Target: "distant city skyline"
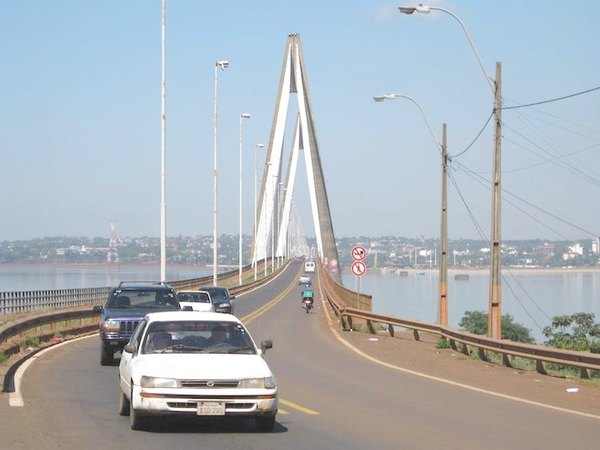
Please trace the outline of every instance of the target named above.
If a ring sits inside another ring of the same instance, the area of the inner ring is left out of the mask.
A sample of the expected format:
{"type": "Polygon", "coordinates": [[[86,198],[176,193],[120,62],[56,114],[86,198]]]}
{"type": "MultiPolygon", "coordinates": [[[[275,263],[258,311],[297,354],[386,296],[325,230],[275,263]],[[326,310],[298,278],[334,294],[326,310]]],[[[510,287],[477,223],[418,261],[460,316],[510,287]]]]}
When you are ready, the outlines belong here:
{"type": "MultiPolygon", "coordinates": [[[[486,239],[490,233],[492,129],[490,122],[476,140],[492,111],[492,94],[458,21],[444,13],[401,15],[397,6],[418,4],[414,1],[376,2],[369,0],[288,3],[268,0],[262,2],[167,0],[167,236],[211,234],[212,224],[213,69],[216,60],[227,59],[231,66],[219,77],[219,233],[238,234],[239,114],[252,114],[244,123],[244,235],[252,235],[254,211],[254,155],[258,155],[259,183],[266,151],[255,144],[268,144],[287,33],[300,33],[335,238],[350,236],[439,236],[440,155],[416,106],[400,99],[376,104],[371,97],[395,92],[410,96],[420,104],[439,142],[443,123],[448,123],[448,149],[452,159],[449,184],[449,239],[486,239]]],[[[159,236],[160,142],[160,0],[84,2],[57,0],[50,2],[2,2],[0,20],[4,35],[0,47],[3,56],[0,147],[3,163],[1,241],[58,236],[109,237],[111,221],[123,236],[159,236]]],[[[506,240],[532,239],[569,240],[593,239],[600,234],[600,90],[526,108],[508,108],[577,94],[600,86],[600,61],[594,57],[600,49],[600,2],[585,0],[573,4],[550,0],[479,2],[472,0],[435,0],[429,4],[452,11],[466,26],[488,75],[495,76],[495,61],[502,62],[503,124],[502,161],[503,175],[502,238],[506,240]]],[[[295,199],[307,236],[314,236],[304,166],[301,158],[295,199]]],[[[284,153],[291,145],[292,129],[286,132],[284,153]]],[[[295,113],[291,111],[287,123],[293,125],[295,113]]]]}

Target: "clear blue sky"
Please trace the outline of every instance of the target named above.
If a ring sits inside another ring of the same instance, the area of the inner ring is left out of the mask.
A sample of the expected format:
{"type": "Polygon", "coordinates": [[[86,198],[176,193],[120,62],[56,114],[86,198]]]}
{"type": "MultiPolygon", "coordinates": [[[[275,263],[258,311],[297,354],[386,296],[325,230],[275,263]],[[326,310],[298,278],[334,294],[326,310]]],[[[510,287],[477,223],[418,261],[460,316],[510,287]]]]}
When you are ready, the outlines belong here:
{"type": "MultiPolygon", "coordinates": [[[[445,13],[401,15],[396,7],[413,1],[217,1],[167,0],[167,192],[168,236],[212,234],[213,77],[215,60],[229,59],[231,68],[219,74],[219,232],[238,234],[239,116],[243,111],[253,114],[244,124],[244,234],[251,234],[253,213],[253,163],[255,143],[268,144],[287,33],[300,33],[336,237],[393,235],[410,237],[439,235],[440,157],[416,107],[405,99],[376,104],[371,96],[391,92],[409,95],[420,103],[440,140],[442,122],[447,122],[449,154],[458,154],[468,146],[490,115],[493,97],[458,22],[445,13]]],[[[59,235],[108,237],[110,220],[115,221],[120,236],[159,236],[160,146],[161,0],[85,0],[17,1],[1,0],[0,145],[2,171],[0,241],[59,235]]],[[[502,213],[504,239],[545,238],[587,238],[600,233],[600,90],[565,101],[503,112],[503,186],[509,193],[580,228],[569,226],[505,194],[502,213]]],[[[489,74],[495,76],[495,61],[501,61],[505,107],[564,96],[600,86],[600,1],[457,1],[431,2],[453,12],[465,23],[489,74]]],[[[456,160],[452,173],[463,199],[485,233],[489,235],[491,192],[468,175],[474,173],[489,181],[492,164],[492,130],[489,124],[477,142],[456,160]]],[[[453,183],[449,184],[449,238],[480,237],[453,183]]],[[[297,179],[297,199],[308,235],[312,235],[304,172],[297,179]]]]}

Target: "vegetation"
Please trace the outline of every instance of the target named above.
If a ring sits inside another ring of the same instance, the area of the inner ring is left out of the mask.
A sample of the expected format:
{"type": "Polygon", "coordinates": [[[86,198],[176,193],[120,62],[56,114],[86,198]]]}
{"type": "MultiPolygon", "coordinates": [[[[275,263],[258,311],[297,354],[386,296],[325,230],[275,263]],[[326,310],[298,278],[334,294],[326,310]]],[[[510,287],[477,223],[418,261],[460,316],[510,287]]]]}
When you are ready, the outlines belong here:
{"type": "Polygon", "coordinates": [[[543,335],[548,339],[545,344],[558,348],[577,351],[589,351],[595,353],[600,353],[600,323],[594,323],[595,317],[593,313],[576,313],[571,315],[555,316],[552,320],[552,324],[543,329],[543,335]]]}
{"type": "MultiPolygon", "coordinates": [[[[534,343],[534,339],[530,336],[530,330],[518,323],[514,323],[513,318],[511,315],[506,314],[501,317],[501,328],[502,338],[511,340],[517,342],[530,343],[534,343]]],[[[471,333],[481,335],[486,335],[488,330],[488,314],[482,311],[466,311],[465,314],[459,323],[459,326],[463,329],[471,333]]]]}
{"type": "Polygon", "coordinates": [[[38,337],[28,337],[26,340],[26,345],[30,347],[39,347],[40,345],[40,338],[38,337]]]}
{"type": "Polygon", "coordinates": [[[3,365],[8,360],[8,356],[4,353],[1,353],[0,351],[0,365],[3,365]]]}
{"type": "Polygon", "coordinates": [[[438,349],[446,349],[451,348],[451,346],[449,340],[444,337],[437,339],[435,346],[438,349]]]}

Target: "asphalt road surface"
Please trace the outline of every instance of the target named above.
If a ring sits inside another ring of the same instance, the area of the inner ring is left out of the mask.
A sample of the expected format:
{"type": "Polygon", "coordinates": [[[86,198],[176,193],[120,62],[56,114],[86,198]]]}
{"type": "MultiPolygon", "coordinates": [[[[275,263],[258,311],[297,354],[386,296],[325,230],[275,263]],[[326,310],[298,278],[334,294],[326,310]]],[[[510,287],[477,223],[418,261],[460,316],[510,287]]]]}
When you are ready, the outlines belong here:
{"type": "Polygon", "coordinates": [[[251,421],[164,420],[151,431],[131,431],[128,418],[117,415],[118,395],[117,366],[104,367],[99,364],[99,338],[94,336],[63,345],[41,355],[27,370],[22,382],[23,407],[9,407],[5,393],[0,408],[0,447],[4,449],[192,449],[487,449],[597,449],[600,444],[600,421],[592,417],[582,417],[492,396],[397,371],[361,357],[338,341],[328,325],[324,307],[317,287],[315,308],[309,315],[301,308],[300,291],[297,281],[301,271],[300,263],[294,263],[282,275],[268,285],[236,299],[235,314],[244,320],[256,341],[272,338],[275,346],[264,355],[277,379],[280,392],[280,409],[274,431],[270,433],[255,432],[251,421]]]}

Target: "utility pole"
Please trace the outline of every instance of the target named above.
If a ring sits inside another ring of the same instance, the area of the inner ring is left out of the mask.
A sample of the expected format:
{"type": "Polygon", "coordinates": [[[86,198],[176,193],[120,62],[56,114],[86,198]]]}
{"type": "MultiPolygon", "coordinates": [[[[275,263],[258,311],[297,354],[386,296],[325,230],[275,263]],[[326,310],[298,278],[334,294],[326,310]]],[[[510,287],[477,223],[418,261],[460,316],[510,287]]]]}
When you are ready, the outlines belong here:
{"type": "Polygon", "coordinates": [[[501,63],[497,61],[496,68],[494,107],[495,128],[494,145],[493,179],[492,190],[492,219],[491,242],[490,287],[488,319],[488,336],[497,339],[501,339],[501,135],[501,110],[502,106],[501,93],[501,63]]]}
{"type": "Polygon", "coordinates": [[[446,122],[443,126],[441,151],[442,161],[442,188],[441,211],[440,251],[439,278],[440,278],[439,293],[439,304],[438,319],[440,325],[445,326],[448,324],[447,282],[448,271],[447,256],[448,239],[447,232],[447,160],[448,162],[447,151],[446,122]]]}

